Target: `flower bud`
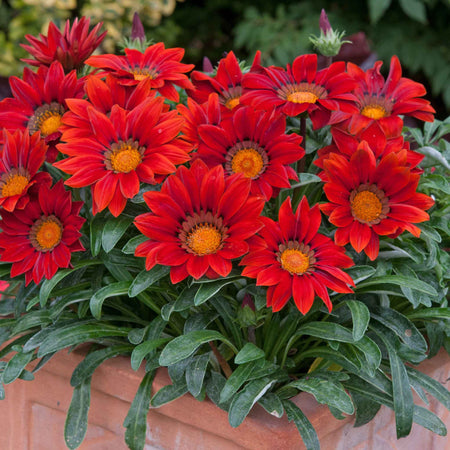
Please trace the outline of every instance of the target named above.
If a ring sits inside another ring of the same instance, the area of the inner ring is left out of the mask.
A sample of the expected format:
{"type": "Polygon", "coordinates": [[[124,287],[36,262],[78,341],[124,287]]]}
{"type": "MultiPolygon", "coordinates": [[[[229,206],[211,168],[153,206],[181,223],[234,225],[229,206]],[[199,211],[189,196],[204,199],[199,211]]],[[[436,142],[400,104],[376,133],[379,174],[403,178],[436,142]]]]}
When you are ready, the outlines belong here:
{"type": "Polygon", "coordinates": [[[131,38],[132,40],[136,40],[145,41],[146,39],[144,28],[142,23],[137,12],[135,12],[133,18],[132,28],[131,33],[131,38]]]}

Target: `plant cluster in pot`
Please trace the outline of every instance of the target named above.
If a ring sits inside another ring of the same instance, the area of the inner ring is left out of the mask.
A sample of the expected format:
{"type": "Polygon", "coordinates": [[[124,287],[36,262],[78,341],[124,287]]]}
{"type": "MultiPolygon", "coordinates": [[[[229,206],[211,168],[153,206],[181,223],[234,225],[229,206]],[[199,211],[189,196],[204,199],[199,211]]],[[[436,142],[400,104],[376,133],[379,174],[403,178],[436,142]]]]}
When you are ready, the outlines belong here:
{"type": "MultiPolygon", "coordinates": [[[[105,36],[84,17],[47,36],[27,36],[30,58],[22,76],[10,78],[12,96],[0,102],[1,152],[0,278],[6,283],[0,304],[1,382],[6,385],[65,360],[60,351],[91,343],[71,376],[73,392],[65,427],[65,442],[70,449],[81,445],[87,428],[92,378],[96,369],[113,368],[116,356],[124,355],[141,380],[124,422],[126,443],[131,450],[145,447],[148,407],[163,407],[188,393],[199,401],[208,398],[224,411],[232,428],[248,427],[253,416],[244,421],[256,404],[296,426],[307,449],[319,448],[319,438],[301,403],[292,400],[300,391],[310,394],[339,420],[355,414],[357,426],[370,422],[383,405],[393,410],[397,439],[409,435],[414,422],[442,436],[447,433],[442,419],[415,402],[413,391],[426,403],[426,391],[448,408],[450,395],[441,382],[413,367],[449,347],[449,310],[447,301],[449,270],[448,143],[442,138],[449,131],[449,121],[436,121],[422,85],[402,76],[399,59],[393,56],[386,79],[381,73],[381,61],[366,71],[351,63],[335,62],[318,71],[316,54],[301,55],[285,67],[264,66],[258,51],[250,67],[240,62],[231,51],[209,72],[192,71],[193,65],[182,63],[183,49],[148,43],[137,18],[123,55],[93,53],[105,36]],[[156,371],[165,367],[171,382],[152,393],[156,371]],[[426,122],[422,130],[403,127],[403,115],[426,122]]],[[[321,17],[321,35],[313,42],[328,59],[339,50],[343,35],[331,29],[324,13],[321,17]]]]}

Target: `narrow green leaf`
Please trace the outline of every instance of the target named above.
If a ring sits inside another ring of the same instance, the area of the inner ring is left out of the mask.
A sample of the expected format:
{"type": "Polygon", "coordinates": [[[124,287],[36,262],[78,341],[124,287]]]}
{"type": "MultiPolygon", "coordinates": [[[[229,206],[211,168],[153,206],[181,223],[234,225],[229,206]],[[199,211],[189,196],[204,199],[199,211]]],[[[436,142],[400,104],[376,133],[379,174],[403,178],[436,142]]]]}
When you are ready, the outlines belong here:
{"type": "Polygon", "coordinates": [[[99,365],[103,363],[106,360],[122,354],[129,353],[133,349],[133,345],[127,345],[112,346],[91,352],[78,364],[71,376],[70,384],[74,387],[78,386],[86,380],[90,378],[99,365]]]}
{"type": "Polygon", "coordinates": [[[186,370],[186,381],[189,392],[195,397],[199,396],[201,392],[206,373],[206,371],[210,358],[209,352],[205,354],[196,356],[192,360],[188,366],[186,370]]]}
{"type": "Polygon", "coordinates": [[[128,281],[118,281],[120,282],[113,283],[100,289],[91,297],[90,302],[90,309],[93,316],[98,320],[101,318],[101,312],[103,303],[107,298],[115,296],[123,295],[127,294],[131,283],[128,281]]]}
{"type": "Polygon", "coordinates": [[[318,176],[314,174],[310,173],[300,173],[299,176],[299,182],[295,183],[296,184],[291,185],[290,189],[295,189],[302,186],[313,183],[322,182],[321,178],[318,176]]]}
{"type": "Polygon", "coordinates": [[[96,217],[90,223],[90,247],[92,256],[97,257],[101,249],[102,233],[104,225],[104,220],[96,217]]]}
{"type": "Polygon", "coordinates": [[[116,218],[112,218],[108,220],[103,224],[102,239],[102,246],[105,252],[108,253],[113,249],[120,239],[124,234],[133,221],[133,218],[121,215],[116,218]]]}
{"type": "Polygon", "coordinates": [[[26,366],[33,358],[33,352],[25,353],[21,351],[12,357],[8,362],[3,372],[2,378],[4,384],[8,384],[14,381],[19,377],[26,366]]]}
{"type": "Polygon", "coordinates": [[[256,366],[256,362],[252,360],[252,362],[240,365],[231,375],[227,380],[223,389],[220,395],[220,403],[224,403],[228,401],[241,387],[250,377],[254,371],[256,366]]]}
{"type": "Polygon", "coordinates": [[[351,312],[353,324],[352,336],[355,341],[359,341],[364,335],[367,329],[370,319],[370,314],[369,310],[365,304],[359,301],[353,300],[349,300],[344,303],[347,305],[351,312]]]}
{"type": "Polygon", "coordinates": [[[143,328],[134,328],[129,332],[128,337],[128,341],[132,344],[136,345],[140,344],[143,340],[148,330],[148,326],[147,326],[143,328]]]}
{"type": "Polygon", "coordinates": [[[248,414],[253,406],[271,387],[275,382],[275,380],[265,377],[253,381],[247,384],[232,400],[229,411],[229,422],[232,427],[236,427],[240,425],[248,414]]]}
{"type": "Polygon", "coordinates": [[[141,450],[144,448],[146,437],[147,421],[147,417],[150,405],[151,391],[154,378],[156,372],[152,371],[145,374],[134,398],[123,425],[126,427],[125,436],[125,442],[131,450],[141,450]]]}
{"type": "Polygon", "coordinates": [[[184,359],[191,355],[203,344],[210,341],[218,340],[223,342],[226,344],[236,353],[238,352],[234,345],[219,332],[211,330],[197,330],[177,337],[167,344],[161,353],[160,362],[161,366],[168,366],[184,359]]]}
{"type": "Polygon", "coordinates": [[[209,399],[215,404],[219,407],[227,411],[229,407],[229,403],[220,403],[220,395],[226,382],[226,378],[218,372],[211,372],[210,376],[207,380],[206,385],[206,393],[209,399]]]}
{"type": "Polygon", "coordinates": [[[155,394],[151,400],[151,405],[156,408],[175,400],[188,392],[186,381],[185,380],[179,384],[175,385],[168,385],[163,387],[155,394]]]}
{"type": "Polygon", "coordinates": [[[162,278],[169,274],[170,270],[170,267],[166,266],[157,265],[150,270],[151,271],[144,270],[139,273],[134,279],[129,289],[128,293],[129,297],[134,297],[155,283],[162,278]]]}
{"type": "Polygon", "coordinates": [[[370,422],[376,415],[380,409],[381,405],[379,403],[373,402],[366,397],[361,395],[356,392],[351,392],[352,399],[355,406],[355,419],[354,428],[359,427],[364,425],[370,422]]]}
{"type": "Polygon", "coordinates": [[[362,283],[357,286],[355,290],[361,290],[372,286],[376,286],[380,284],[392,284],[400,286],[405,286],[427,294],[434,297],[438,295],[434,287],[429,284],[424,282],[421,280],[414,278],[397,275],[385,275],[381,277],[376,277],[362,283]]]}
{"type": "Polygon", "coordinates": [[[151,351],[156,349],[160,346],[168,342],[172,338],[160,338],[158,339],[154,339],[145,341],[135,347],[131,355],[131,366],[133,370],[137,371],[139,368],[143,360],[151,351]]]}
{"type": "Polygon", "coordinates": [[[242,364],[265,357],[264,351],[255,345],[251,343],[247,343],[238,353],[235,358],[235,364],[242,364]]]}
{"type": "Polygon", "coordinates": [[[126,337],[129,331],[129,328],[120,328],[112,325],[101,323],[93,323],[79,324],[75,323],[70,325],[59,328],[48,334],[41,343],[37,356],[40,358],[50,353],[58,351],[66,347],[86,342],[97,339],[102,339],[108,337],[115,337],[119,336],[126,337]]]}
{"type": "Polygon", "coordinates": [[[326,404],[339,410],[347,414],[353,414],[354,410],[354,407],[351,399],[340,383],[327,380],[307,375],[309,376],[291,382],[288,386],[294,387],[302,391],[311,393],[319,403],[326,404]]]}
{"type": "Polygon", "coordinates": [[[138,245],[148,240],[148,238],[144,235],[139,235],[132,238],[126,243],[122,249],[122,252],[126,254],[130,254],[134,255],[136,249],[138,245]]]}
{"type": "Polygon", "coordinates": [[[447,307],[443,308],[422,308],[424,309],[414,311],[410,313],[404,314],[408,319],[412,320],[425,319],[423,320],[431,319],[429,320],[438,319],[450,319],[450,309],[447,307]]]}
{"type": "Polygon", "coordinates": [[[44,327],[51,323],[50,314],[48,310],[37,310],[28,313],[18,318],[15,326],[11,332],[14,335],[20,334],[24,331],[37,327],[44,327]]]}
{"type": "Polygon", "coordinates": [[[284,410],[282,402],[278,395],[272,392],[268,392],[262,397],[257,402],[270,414],[278,418],[280,418],[283,416],[284,410]]]}
{"type": "Polygon", "coordinates": [[[426,9],[423,0],[399,0],[400,5],[405,14],[412,19],[417,21],[423,24],[427,24],[426,9]]]}
{"type": "Polygon", "coordinates": [[[196,293],[194,299],[194,303],[197,307],[202,304],[215,295],[225,286],[241,278],[239,275],[238,277],[234,277],[228,278],[206,283],[201,284],[196,293]]]}
{"type": "Polygon", "coordinates": [[[366,279],[372,276],[376,271],[374,267],[366,265],[357,265],[346,270],[347,273],[351,276],[355,283],[356,284],[357,284],[366,279]]]}
{"type": "Polygon", "coordinates": [[[317,434],[314,428],[310,422],[298,406],[293,403],[294,402],[288,400],[284,400],[283,405],[287,415],[288,420],[294,422],[300,434],[305,445],[307,450],[320,450],[320,446],[317,434]]]}
{"type": "Polygon", "coordinates": [[[414,404],[414,422],[433,432],[441,436],[447,436],[447,430],[445,425],[440,418],[433,413],[427,409],[419,406],[414,404]]]}
{"type": "Polygon", "coordinates": [[[90,405],[91,385],[91,379],[90,377],[83,380],[83,382],[76,386],[73,393],[72,399],[66,418],[64,432],[65,441],[68,448],[72,450],[78,448],[81,444],[86,434],[88,423],[88,414],[90,405]]]}

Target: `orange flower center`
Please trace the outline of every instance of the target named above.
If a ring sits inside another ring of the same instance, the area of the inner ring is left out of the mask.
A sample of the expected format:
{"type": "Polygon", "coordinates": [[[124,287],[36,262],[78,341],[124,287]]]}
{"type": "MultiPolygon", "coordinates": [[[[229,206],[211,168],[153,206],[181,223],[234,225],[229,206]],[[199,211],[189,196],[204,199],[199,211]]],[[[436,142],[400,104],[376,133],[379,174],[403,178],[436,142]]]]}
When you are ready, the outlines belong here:
{"type": "Polygon", "coordinates": [[[111,145],[111,149],[105,153],[105,164],[108,170],[112,170],[116,173],[127,173],[136,169],[137,166],[141,163],[144,150],[144,147],[139,147],[139,143],[130,139],[126,142],[120,141],[111,145]]]}
{"type": "Polygon", "coordinates": [[[36,109],[34,114],[31,118],[28,124],[29,129],[31,134],[37,131],[40,131],[42,136],[45,137],[49,136],[57,132],[61,125],[62,117],[65,111],[62,105],[53,101],[51,104],[46,104],[36,109]]]}
{"type": "Polygon", "coordinates": [[[310,260],[309,255],[303,252],[297,248],[287,248],[280,254],[280,260],[282,268],[286,270],[292,274],[300,275],[304,273],[309,269],[310,265],[310,260]]]}
{"type": "Polygon", "coordinates": [[[364,107],[361,111],[361,114],[372,119],[377,120],[382,118],[386,116],[388,114],[383,106],[376,104],[372,104],[374,105],[368,105],[364,107]]]}
{"type": "Polygon", "coordinates": [[[63,228],[60,221],[55,216],[51,215],[52,216],[44,216],[33,224],[30,233],[30,240],[32,244],[37,250],[45,252],[53,249],[60,243],[62,236],[63,228]]]}
{"type": "Polygon", "coordinates": [[[319,97],[317,97],[314,93],[306,91],[295,91],[289,94],[288,94],[286,99],[291,102],[296,103],[316,103],[319,97]]]}
{"type": "Polygon", "coordinates": [[[153,69],[136,67],[132,72],[135,80],[137,81],[141,81],[146,79],[149,78],[153,80],[154,79],[158,76],[158,72],[153,69]]]}
{"type": "Polygon", "coordinates": [[[1,192],[1,197],[9,197],[22,194],[29,182],[29,177],[25,176],[18,173],[16,174],[9,174],[8,178],[5,181],[2,187],[1,192]]]}
{"type": "Polygon", "coordinates": [[[218,250],[222,242],[222,234],[213,224],[203,223],[195,226],[189,233],[186,238],[186,242],[189,248],[197,255],[202,256],[214,253],[218,250]]]}
{"type": "Polygon", "coordinates": [[[252,148],[245,148],[237,151],[233,156],[231,162],[231,168],[233,173],[241,173],[247,178],[253,178],[257,176],[261,171],[263,169],[264,163],[263,159],[260,153],[256,150],[252,148]]]}
{"type": "Polygon", "coordinates": [[[239,105],[240,101],[239,97],[235,97],[237,98],[228,98],[230,99],[226,100],[225,105],[228,109],[232,110],[234,108],[239,105]]]}
{"type": "Polygon", "coordinates": [[[351,209],[354,216],[358,219],[363,222],[372,222],[379,218],[382,211],[383,207],[382,203],[376,194],[367,190],[356,193],[356,194],[351,202],[351,209]]]}

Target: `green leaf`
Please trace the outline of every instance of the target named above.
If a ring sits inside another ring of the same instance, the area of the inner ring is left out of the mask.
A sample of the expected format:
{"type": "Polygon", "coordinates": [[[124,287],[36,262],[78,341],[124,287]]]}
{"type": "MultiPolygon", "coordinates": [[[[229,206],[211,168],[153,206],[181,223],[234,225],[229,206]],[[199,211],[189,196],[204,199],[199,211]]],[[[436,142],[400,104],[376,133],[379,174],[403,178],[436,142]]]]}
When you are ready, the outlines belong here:
{"type": "Polygon", "coordinates": [[[6,384],[12,383],[14,381],[20,376],[25,367],[33,358],[33,352],[25,353],[21,351],[12,357],[8,362],[4,370],[2,377],[3,383],[6,384]]]}
{"type": "Polygon", "coordinates": [[[370,422],[376,415],[380,409],[381,405],[379,403],[373,402],[366,397],[361,395],[356,392],[351,392],[352,399],[355,406],[355,419],[354,428],[359,427],[364,425],[370,422]]]}
{"type": "Polygon", "coordinates": [[[450,319],[450,309],[446,307],[447,308],[428,308],[414,311],[410,313],[405,314],[406,317],[411,320],[417,320],[421,319],[425,320],[442,319],[450,319]]]}
{"type": "Polygon", "coordinates": [[[73,372],[71,377],[70,384],[74,387],[78,386],[86,380],[90,378],[99,365],[103,363],[106,360],[122,354],[128,353],[133,349],[133,345],[120,345],[116,346],[112,346],[91,352],[79,363],[73,372]]]}
{"type": "Polygon", "coordinates": [[[143,340],[148,330],[148,326],[147,326],[143,328],[134,328],[129,332],[128,337],[128,341],[132,344],[136,345],[140,344],[143,340]]]}
{"type": "Polygon", "coordinates": [[[209,377],[206,383],[206,393],[209,399],[215,404],[219,407],[227,411],[228,411],[229,404],[220,402],[220,394],[226,382],[226,378],[218,372],[211,372],[209,377]]]}
{"type": "Polygon", "coordinates": [[[210,359],[209,353],[206,354],[195,356],[190,363],[186,369],[186,381],[189,392],[195,397],[199,396],[201,392],[203,386],[203,382],[206,374],[206,370],[210,359]]]}
{"type": "Polygon", "coordinates": [[[102,233],[104,225],[104,219],[95,217],[90,223],[90,246],[92,255],[95,257],[100,253],[101,247],[102,233]]]}
{"type": "Polygon", "coordinates": [[[447,430],[445,425],[440,418],[430,411],[424,408],[414,404],[414,422],[433,432],[441,436],[447,436],[447,430]]]}
{"type": "Polygon", "coordinates": [[[370,319],[370,314],[369,310],[365,304],[359,301],[353,300],[349,300],[345,302],[346,306],[350,309],[353,323],[353,327],[352,334],[354,341],[359,341],[364,335],[367,329],[370,319]]]}
{"type": "Polygon", "coordinates": [[[135,347],[131,355],[131,366],[133,370],[137,371],[139,368],[143,360],[151,351],[156,349],[160,346],[168,342],[172,338],[160,338],[158,339],[154,339],[145,341],[135,347]]]}
{"type": "Polygon", "coordinates": [[[351,399],[340,383],[327,380],[308,375],[305,377],[291,382],[288,386],[294,387],[302,391],[308,392],[313,395],[319,403],[326,404],[339,410],[347,414],[353,414],[354,410],[354,407],[351,399]]]}
{"type": "Polygon", "coordinates": [[[233,399],[231,403],[228,416],[230,425],[235,428],[241,424],[250,411],[253,406],[271,387],[275,382],[275,380],[265,377],[253,381],[247,384],[233,399]]]}
{"type": "Polygon", "coordinates": [[[367,292],[378,292],[375,290],[367,290],[365,289],[372,286],[376,286],[380,284],[391,284],[408,287],[427,294],[431,296],[438,296],[437,292],[433,286],[418,279],[397,275],[386,275],[382,277],[376,277],[362,283],[358,285],[355,289],[359,291],[364,289],[367,292]]]}
{"type": "Polygon", "coordinates": [[[108,337],[116,337],[120,336],[124,337],[128,336],[129,328],[121,328],[111,325],[99,322],[97,323],[90,323],[82,324],[74,323],[57,329],[48,334],[41,343],[37,356],[42,357],[50,353],[58,351],[66,347],[98,339],[102,339],[108,337]]]}
{"type": "Polygon", "coordinates": [[[50,323],[51,323],[50,314],[48,310],[37,310],[28,313],[18,318],[15,326],[11,332],[14,336],[15,335],[19,334],[29,329],[37,327],[44,327],[50,323]]]}
{"type": "Polygon", "coordinates": [[[278,395],[271,392],[267,392],[263,397],[258,400],[258,403],[270,414],[278,418],[280,418],[283,416],[284,410],[282,402],[278,395]]]}
{"type": "Polygon", "coordinates": [[[130,281],[118,281],[120,282],[113,283],[100,289],[91,297],[90,302],[90,309],[93,316],[98,320],[101,318],[101,312],[103,303],[107,298],[127,294],[131,284],[130,281]]]}
{"type": "Polygon", "coordinates": [[[356,285],[357,284],[366,279],[372,276],[376,271],[374,267],[366,265],[357,265],[346,270],[346,271],[352,278],[356,285]]]}
{"type": "Polygon", "coordinates": [[[202,304],[219,292],[223,287],[241,278],[239,275],[238,277],[234,277],[228,278],[206,283],[201,284],[194,298],[194,303],[196,307],[202,304]]]}
{"type": "Polygon", "coordinates": [[[134,218],[121,215],[116,218],[112,218],[108,220],[103,224],[102,241],[102,246],[105,252],[108,253],[113,249],[120,239],[124,234],[133,221],[134,218]]]}
{"type": "Polygon", "coordinates": [[[423,238],[423,234],[424,235],[433,240],[439,243],[442,242],[442,238],[440,234],[436,231],[436,229],[429,225],[421,223],[416,225],[421,229],[421,234],[423,238]]]}
{"type": "Polygon", "coordinates": [[[317,434],[314,428],[310,422],[298,406],[293,403],[294,402],[288,400],[284,400],[283,405],[287,415],[288,420],[294,422],[300,434],[305,445],[307,450],[320,450],[320,446],[317,434]]]}
{"type": "Polygon", "coordinates": [[[235,364],[242,364],[265,357],[264,351],[255,345],[251,343],[247,343],[238,353],[235,358],[235,364]]]}
{"type": "Polygon", "coordinates": [[[224,403],[228,401],[240,388],[250,377],[254,371],[257,363],[253,360],[252,362],[245,364],[240,365],[231,375],[227,380],[223,389],[220,395],[220,403],[224,403]]]}
{"type": "Polygon", "coordinates": [[[163,387],[155,394],[151,400],[151,405],[156,408],[168,403],[182,396],[188,392],[187,383],[184,381],[176,385],[168,385],[163,387]]]}
{"type": "Polygon", "coordinates": [[[144,235],[139,235],[132,238],[126,243],[122,249],[122,252],[126,254],[130,254],[134,255],[136,250],[137,246],[144,242],[148,240],[148,238],[144,235]]]}
{"type": "Polygon", "coordinates": [[[134,279],[129,289],[128,293],[129,297],[134,297],[155,283],[162,278],[169,274],[170,270],[170,267],[166,266],[157,265],[150,270],[151,271],[144,270],[139,273],[134,279]]]}
{"type": "Polygon", "coordinates": [[[390,308],[383,308],[379,307],[373,309],[372,317],[394,332],[406,345],[412,349],[422,353],[426,352],[428,348],[426,340],[413,323],[402,314],[390,308]]]}
{"type": "Polygon", "coordinates": [[[426,10],[425,5],[422,0],[399,0],[400,5],[405,14],[411,18],[423,24],[427,24],[426,10]]]}
{"type": "Polygon", "coordinates": [[[379,20],[384,14],[389,7],[391,3],[391,0],[368,0],[368,4],[370,21],[373,24],[377,23],[379,20]]]}
{"type": "Polygon", "coordinates": [[[146,437],[147,421],[147,417],[150,405],[151,389],[156,371],[152,371],[145,374],[140,385],[125,419],[123,426],[126,427],[125,438],[125,442],[131,450],[141,450],[144,448],[146,437]]]}
{"type": "Polygon", "coordinates": [[[72,399],[66,418],[64,432],[65,441],[68,448],[72,450],[78,448],[81,444],[86,434],[88,423],[88,414],[90,405],[91,385],[91,377],[83,380],[83,382],[74,388],[72,399]]]}
{"type": "Polygon", "coordinates": [[[299,182],[292,185],[291,185],[290,189],[295,189],[297,188],[308,184],[322,182],[322,181],[320,177],[314,174],[304,172],[306,173],[300,173],[299,176],[299,182]]]}
{"type": "Polygon", "coordinates": [[[192,331],[186,334],[177,337],[167,344],[161,353],[160,362],[161,366],[168,366],[184,359],[191,355],[203,344],[210,341],[218,340],[226,343],[236,354],[238,352],[234,345],[219,332],[211,330],[200,330],[196,331],[192,331]]]}

